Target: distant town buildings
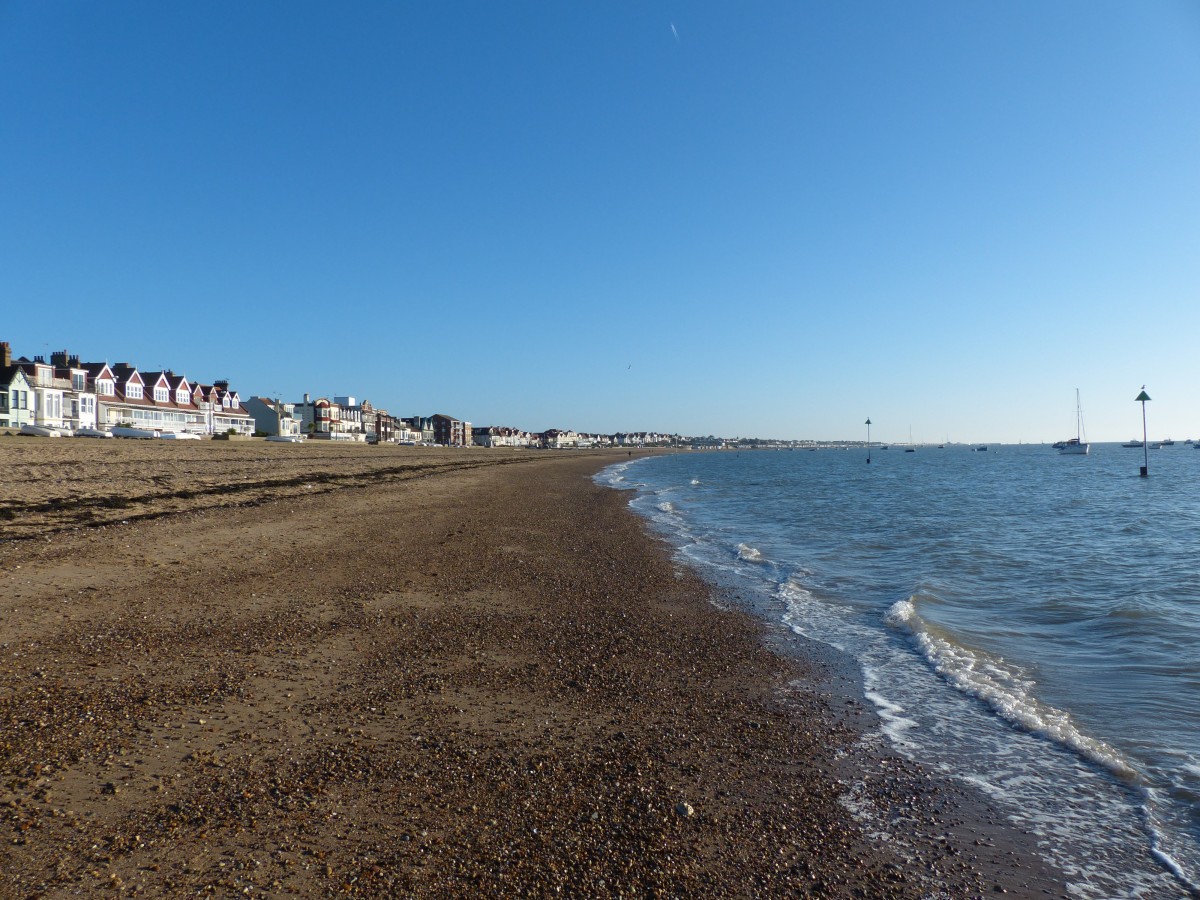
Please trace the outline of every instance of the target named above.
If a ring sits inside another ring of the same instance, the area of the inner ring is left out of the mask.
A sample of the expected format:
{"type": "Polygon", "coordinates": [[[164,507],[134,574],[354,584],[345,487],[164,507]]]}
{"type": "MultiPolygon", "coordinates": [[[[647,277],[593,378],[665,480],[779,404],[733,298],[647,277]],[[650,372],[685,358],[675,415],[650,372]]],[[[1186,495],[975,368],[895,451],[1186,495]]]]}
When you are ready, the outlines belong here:
{"type": "MultiPolygon", "coordinates": [[[[400,418],[354,395],[314,396],[306,392],[299,401],[251,395],[245,399],[226,379],[205,383],[170,370],[143,371],[131,363],[86,362],[64,350],[51,354],[49,362],[41,356],[13,358],[9,343],[0,341],[0,428],[51,431],[66,434],[96,432],[138,435],[230,436],[433,445],[456,447],[569,449],[603,447],[689,446],[693,439],[651,432],[593,434],[555,428],[535,433],[508,426],[473,427],[470,422],[444,413],[400,418]]],[[[716,442],[715,437],[695,441],[716,442]]]]}

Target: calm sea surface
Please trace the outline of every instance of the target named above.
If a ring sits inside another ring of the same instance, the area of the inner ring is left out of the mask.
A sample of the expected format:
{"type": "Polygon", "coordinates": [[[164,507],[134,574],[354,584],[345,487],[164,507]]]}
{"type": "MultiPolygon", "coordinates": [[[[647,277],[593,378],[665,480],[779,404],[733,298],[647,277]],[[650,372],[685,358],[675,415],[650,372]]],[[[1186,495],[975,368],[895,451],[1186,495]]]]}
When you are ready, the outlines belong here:
{"type": "Polygon", "coordinates": [[[880,713],[883,732],[897,750],[984,791],[1018,826],[1037,835],[1044,856],[1062,869],[1079,897],[1172,897],[1200,895],[1200,473],[1200,452],[1183,443],[1149,453],[1150,478],[1138,478],[1143,451],[1102,443],[1087,457],[1062,456],[1047,446],[1001,446],[874,450],[869,466],[862,450],[688,452],[612,466],[598,480],[635,491],[630,503],[674,542],[681,557],[719,582],[733,582],[766,615],[851,655],[862,668],[866,696],[880,713]]]}

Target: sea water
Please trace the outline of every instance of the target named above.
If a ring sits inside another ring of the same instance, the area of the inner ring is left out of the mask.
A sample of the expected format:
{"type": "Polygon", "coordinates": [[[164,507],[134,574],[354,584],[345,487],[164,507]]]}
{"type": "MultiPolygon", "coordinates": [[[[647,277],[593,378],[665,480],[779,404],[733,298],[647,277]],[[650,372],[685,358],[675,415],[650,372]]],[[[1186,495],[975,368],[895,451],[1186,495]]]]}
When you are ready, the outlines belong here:
{"type": "Polygon", "coordinates": [[[851,656],[861,668],[865,694],[879,713],[882,734],[897,751],[980,790],[1018,827],[1035,835],[1040,852],[1065,875],[1073,895],[1091,898],[1200,896],[1200,503],[1200,454],[1188,443],[1149,452],[1149,478],[1138,477],[1144,451],[1103,444],[1086,456],[1062,456],[1048,446],[928,447],[909,454],[899,449],[849,450],[684,452],[618,464],[598,475],[601,482],[632,490],[631,506],[654,522],[684,560],[719,582],[733,582],[754,609],[851,656]]]}

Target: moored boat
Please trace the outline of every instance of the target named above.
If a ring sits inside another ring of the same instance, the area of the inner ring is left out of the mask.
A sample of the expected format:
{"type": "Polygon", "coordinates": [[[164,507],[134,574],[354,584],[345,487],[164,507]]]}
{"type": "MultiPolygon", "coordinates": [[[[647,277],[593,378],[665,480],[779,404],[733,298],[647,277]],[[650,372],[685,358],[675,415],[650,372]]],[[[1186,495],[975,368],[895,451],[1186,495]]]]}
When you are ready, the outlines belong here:
{"type": "Polygon", "coordinates": [[[1137,439],[1133,439],[1120,445],[1125,448],[1140,448],[1143,446],[1143,442],[1137,439]]]}
{"type": "Polygon", "coordinates": [[[159,432],[151,429],[145,429],[122,426],[115,426],[110,430],[114,437],[133,439],[156,439],[160,437],[159,432]]]}
{"type": "Polygon", "coordinates": [[[78,437],[93,438],[110,439],[114,437],[111,433],[95,428],[84,427],[76,430],[74,436],[78,437]]]}
{"type": "Polygon", "coordinates": [[[1077,388],[1076,393],[1076,415],[1077,433],[1074,438],[1058,442],[1053,445],[1062,455],[1088,455],[1091,446],[1084,438],[1083,420],[1079,392],[1077,388]]]}

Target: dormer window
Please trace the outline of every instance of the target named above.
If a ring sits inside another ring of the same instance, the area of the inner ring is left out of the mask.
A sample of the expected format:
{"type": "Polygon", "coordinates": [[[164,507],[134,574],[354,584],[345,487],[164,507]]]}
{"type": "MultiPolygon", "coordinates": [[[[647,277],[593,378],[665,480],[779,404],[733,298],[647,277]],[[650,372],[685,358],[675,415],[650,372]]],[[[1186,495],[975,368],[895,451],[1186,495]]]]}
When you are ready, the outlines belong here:
{"type": "Polygon", "coordinates": [[[176,390],[176,403],[181,404],[189,404],[189,392],[185,389],[176,390]]]}
{"type": "Polygon", "coordinates": [[[154,387],[154,401],[157,402],[165,403],[169,402],[169,389],[166,387],[154,387]]]}
{"type": "Polygon", "coordinates": [[[141,385],[131,384],[127,384],[125,393],[127,398],[134,399],[143,399],[143,389],[141,385]]]}

